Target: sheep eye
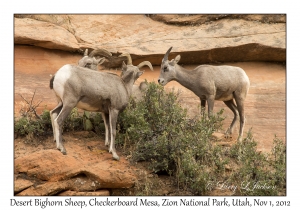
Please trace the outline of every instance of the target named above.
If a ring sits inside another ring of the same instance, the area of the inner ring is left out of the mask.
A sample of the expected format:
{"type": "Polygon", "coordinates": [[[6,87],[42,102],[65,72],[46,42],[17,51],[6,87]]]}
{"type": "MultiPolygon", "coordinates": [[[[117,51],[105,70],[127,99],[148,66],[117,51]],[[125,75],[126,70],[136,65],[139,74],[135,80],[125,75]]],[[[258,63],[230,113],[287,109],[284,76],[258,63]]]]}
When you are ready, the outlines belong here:
{"type": "Polygon", "coordinates": [[[163,70],[164,70],[165,73],[168,69],[166,65],[163,70]]]}

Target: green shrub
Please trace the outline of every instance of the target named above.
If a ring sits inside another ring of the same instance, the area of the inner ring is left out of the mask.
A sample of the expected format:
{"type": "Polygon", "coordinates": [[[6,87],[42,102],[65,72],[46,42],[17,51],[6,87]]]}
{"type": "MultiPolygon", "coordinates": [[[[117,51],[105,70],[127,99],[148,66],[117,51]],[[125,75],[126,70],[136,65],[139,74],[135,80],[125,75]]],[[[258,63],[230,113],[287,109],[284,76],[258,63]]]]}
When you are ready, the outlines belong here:
{"type": "Polygon", "coordinates": [[[243,141],[236,144],[231,148],[231,161],[234,161],[239,167],[231,175],[231,180],[233,180],[241,185],[239,192],[242,195],[253,195],[257,196],[261,195],[263,196],[270,195],[277,195],[285,191],[286,173],[286,164],[285,160],[286,160],[285,146],[281,140],[275,137],[273,143],[273,147],[271,153],[263,153],[257,150],[257,142],[253,139],[252,132],[248,132],[247,137],[243,141]]]}
{"type": "MultiPolygon", "coordinates": [[[[178,102],[179,93],[173,91],[165,92],[163,87],[152,83],[148,83],[148,88],[142,101],[136,102],[132,99],[125,110],[119,115],[117,128],[116,143],[123,148],[125,152],[132,157],[131,162],[146,161],[150,170],[154,172],[166,172],[175,178],[178,187],[192,192],[196,195],[205,195],[216,188],[207,185],[211,183],[225,182],[238,187],[233,195],[286,195],[286,145],[275,136],[271,153],[264,153],[257,151],[257,143],[254,139],[250,130],[242,141],[234,144],[230,148],[219,146],[211,139],[212,133],[222,128],[223,119],[221,110],[209,118],[205,115],[200,117],[200,111],[192,118],[188,117],[187,110],[182,108],[178,102]]],[[[15,118],[14,127],[14,133],[31,138],[48,134],[53,135],[49,111],[45,110],[36,120],[32,120],[32,116],[27,117],[15,118]]],[[[63,131],[90,130],[103,134],[104,126],[101,114],[87,112],[79,113],[75,107],[65,121],[63,127],[63,131]]],[[[147,192],[151,190],[147,184],[147,192]]]]}
{"type": "Polygon", "coordinates": [[[173,91],[166,93],[161,85],[159,86],[154,83],[148,83],[148,88],[142,101],[138,103],[132,101],[124,112],[120,116],[119,121],[119,133],[117,136],[117,143],[132,149],[132,161],[149,161],[149,168],[155,172],[164,171],[171,175],[176,175],[179,184],[183,187],[190,183],[189,185],[195,192],[199,194],[205,190],[205,184],[208,180],[209,172],[203,174],[202,162],[211,162],[216,171],[224,167],[225,162],[216,156],[221,150],[213,147],[210,140],[212,133],[221,127],[223,118],[221,116],[223,110],[210,118],[197,115],[192,119],[188,118],[187,111],[180,106],[178,102],[178,94],[173,91]],[[213,153],[207,152],[212,150],[213,153]]]}
{"type": "Polygon", "coordinates": [[[14,132],[18,135],[23,136],[34,137],[46,135],[52,128],[51,123],[49,110],[44,110],[39,119],[33,120],[31,117],[23,116],[19,118],[14,117],[14,132]]]}
{"type": "MultiPolygon", "coordinates": [[[[14,133],[22,137],[26,136],[28,140],[29,139],[49,135],[53,135],[52,125],[49,110],[45,109],[38,119],[33,119],[33,117],[24,116],[18,117],[20,118],[15,117],[14,122],[14,133]]],[[[88,130],[95,130],[96,133],[102,133],[104,129],[104,124],[103,126],[102,118],[100,113],[93,113],[87,112],[79,113],[77,108],[74,108],[65,120],[63,124],[63,131],[88,130]]]]}
{"type": "Polygon", "coordinates": [[[178,186],[184,189],[191,191],[196,195],[204,195],[208,193],[208,183],[227,182],[239,187],[235,194],[238,195],[277,195],[285,189],[285,148],[283,143],[278,138],[274,143],[274,147],[271,154],[265,154],[257,151],[257,144],[252,136],[252,132],[249,131],[246,138],[241,142],[236,143],[230,148],[219,146],[213,142],[211,137],[213,133],[222,127],[223,118],[222,116],[223,110],[221,110],[209,118],[205,115],[201,117],[200,112],[191,119],[187,115],[187,111],[180,106],[178,102],[178,94],[173,91],[166,93],[162,87],[153,83],[148,83],[148,89],[145,93],[143,100],[137,103],[132,99],[129,105],[119,117],[118,126],[117,143],[123,147],[125,152],[130,153],[133,162],[140,161],[147,161],[149,168],[154,172],[159,172],[164,171],[175,177],[178,186]],[[256,185],[275,186],[274,188],[249,190],[243,189],[242,183],[251,183],[252,187],[256,185]]]}
{"type": "Polygon", "coordinates": [[[272,171],[272,178],[274,181],[274,183],[278,188],[283,190],[284,191],[283,194],[285,194],[286,182],[286,146],[282,140],[275,136],[273,143],[273,147],[269,158],[270,165],[273,170],[272,171]]]}

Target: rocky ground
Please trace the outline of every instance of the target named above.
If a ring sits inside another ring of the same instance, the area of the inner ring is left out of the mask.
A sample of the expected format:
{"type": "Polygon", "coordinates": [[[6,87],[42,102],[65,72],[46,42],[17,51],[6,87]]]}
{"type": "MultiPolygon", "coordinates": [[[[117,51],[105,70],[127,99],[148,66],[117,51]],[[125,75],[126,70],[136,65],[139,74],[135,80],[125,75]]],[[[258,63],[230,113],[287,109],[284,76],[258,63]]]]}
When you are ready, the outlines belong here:
{"type": "MultiPolygon", "coordinates": [[[[39,114],[44,108],[51,109],[56,105],[54,94],[49,88],[50,74],[54,74],[61,66],[67,63],[75,64],[83,56],[79,53],[82,49],[99,47],[107,49],[115,55],[125,52],[131,52],[134,64],[144,60],[149,60],[154,66],[153,73],[145,68],[145,72],[137,83],[145,79],[156,82],[159,74],[161,60],[165,52],[170,46],[174,46],[171,57],[181,53],[181,64],[188,69],[193,69],[196,65],[204,63],[221,64],[227,64],[241,67],[246,71],[251,83],[245,106],[246,120],[245,132],[252,128],[254,137],[258,142],[258,149],[265,153],[271,150],[274,134],[286,141],[286,77],[285,54],[285,16],[260,16],[226,17],[218,16],[212,17],[181,15],[158,16],[132,15],[104,15],[100,18],[94,15],[50,15],[16,16],[15,23],[14,103],[15,116],[18,116],[20,110],[25,103],[23,97],[29,100],[36,89],[34,103],[41,102],[37,109],[39,114]]],[[[15,138],[14,157],[15,179],[14,186],[16,195],[115,195],[124,193],[121,189],[136,187],[153,179],[158,175],[152,174],[141,165],[131,165],[120,151],[121,157],[120,162],[113,161],[105,148],[102,137],[97,136],[89,132],[64,133],[66,148],[69,154],[65,157],[57,151],[51,137],[44,139],[39,139],[25,143],[26,139],[15,138]]],[[[198,111],[199,99],[191,92],[175,82],[170,82],[165,89],[178,88],[182,91],[180,96],[182,105],[187,108],[190,115],[198,111]]],[[[157,184],[157,195],[180,195],[178,189],[170,187],[173,180],[169,177],[161,176],[158,180],[148,183],[157,184]],[[164,189],[160,186],[165,182],[164,189]]],[[[230,123],[233,116],[229,109],[225,108],[222,102],[216,102],[214,110],[225,109],[224,130],[230,123]]],[[[223,192],[212,192],[219,196],[223,192]]],[[[134,191],[126,191],[127,195],[134,191]]],[[[188,191],[181,194],[189,195],[188,191]]],[[[109,68],[107,63],[103,68],[109,68]]],[[[236,136],[229,143],[233,143],[236,136]]],[[[235,132],[239,131],[237,125],[235,132]]]]}
{"type": "Polygon", "coordinates": [[[55,149],[55,144],[52,137],[30,140],[29,141],[24,138],[17,138],[14,143],[15,171],[14,191],[16,196],[24,196],[28,195],[35,196],[44,196],[48,195],[71,196],[75,195],[96,196],[125,195],[193,195],[189,192],[180,190],[174,184],[173,178],[166,175],[157,175],[148,170],[144,163],[129,163],[128,159],[119,148],[118,153],[121,157],[120,161],[113,161],[111,155],[104,144],[103,138],[98,136],[94,132],[82,131],[80,132],[64,133],[65,146],[69,155],[64,156],[59,151],[55,149]]]}

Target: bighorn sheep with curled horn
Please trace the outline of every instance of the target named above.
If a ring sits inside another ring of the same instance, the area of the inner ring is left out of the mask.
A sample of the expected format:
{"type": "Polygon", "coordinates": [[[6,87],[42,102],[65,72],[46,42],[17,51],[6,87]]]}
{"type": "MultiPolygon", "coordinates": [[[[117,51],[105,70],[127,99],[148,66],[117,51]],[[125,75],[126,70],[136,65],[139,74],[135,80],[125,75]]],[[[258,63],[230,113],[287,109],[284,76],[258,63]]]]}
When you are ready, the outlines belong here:
{"type": "Polygon", "coordinates": [[[94,60],[94,64],[96,64],[94,67],[91,67],[95,70],[97,70],[97,64],[93,58],[94,56],[96,60],[100,58],[101,57],[105,57],[105,62],[101,63],[103,67],[110,69],[111,68],[117,68],[122,65],[123,60],[125,63],[126,59],[126,58],[118,56],[117,55],[118,53],[115,55],[104,49],[99,49],[99,48],[91,51],[89,55],[88,53],[88,49],[85,50],[84,56],[81,60],[82,64],[78,63],[81,65],[79,66],[84,66],[87,58],[88,59],[89,57],[89,63],[93,62],[93,60],[94,60]]]}
{"type": "Polygon", "coordinates": [[[250,84],[249,79],[244,70],[238,67],[222,65],[224,66],[201,65],[192,70],[187,70],[177,64],[180,59],[180,54],[170,61],[167,59],[172,48],[172,46],[166,53],[162,61],[160,75],[158,81],[158,83],[164,86],[170,81],[174,80],[195,93],[200,99],[202,108],[205,108],[206,102],[207,100],[209,117],[212,113],[215,100],[219,100],[224,102],[234,114],[233,120],[230,126],[226,132],[226,136],[232,134],[233,127],[236,122],[239,114],[240,122],[238,141],[242,140],[245,117],[244,114],[244,101],[248,92],[250,84]],[[234,102],[235,99],[236,105],[234,102]]]}
{"type": "Polygon", "coordinates": [[[67,154],[62,142],[62,123],[74,107],[77,107],[87,111],[102,112],[105,125],[105,145],[110,145],[109,150],[112,154],[114,160],[119,160],[115,147],[116,125],[117,119],[119,112],[125,109],[129,101],[129,98],[132,92],[133,83],[144,73],[138,69],[146,65],[151,69],[154,69],[149,61],[145,61],[134,67],[129,54],[123,54],[119,56],[126,56],[128,60],[127,66],[123,61],[122,68],[122,73],[121,77],[115,74],[104,72],[100,72],[81,67],[74,65],[67,64],[60,68],[50,80],[50,88],[53,89],[58,100],[58,104],[50,113],[53,129],[54,137],[57,147],[63,154],[67,154]]]}
{"type": "Polygon", "coordinates": [[[84,53],[83,59],[82,57],[78,62],[78,66],[85,67],[93,70],[97,70],[98,65],[100,65],[106,60],[103,58],[96,59],[95,57],[98,56],[111,57],[112,55],[110,52],[104,49],[99,49],[93,50],[88,56],[88,49],[86,49],[84,53]]]}
{"type": "MultiPolygon", "coordinates": [[[[94,50],[88,55],[88,49],[86,49],[84,55],[85,56],[78,61],[78,66],[89,68],[89,69],[97,71],[97,66],[102,64],[105,60],[106,59],[102,58],[96,59],[95,56],[105,56],[105,58],[110,58],[109,60],[113,60],[111,58],[112,54],[106,50],[102,49],[98,49],[94,50]]],[[[135,100],[136,101],[141,101],[143,97],[143,93],[145,92],[148,87],[147,83],[146,82],[142,82],[138,85],[135,85],[134,83],[132,90],[132,96],[135,100]]],[[[128,58],[126,59],[132,59],[130,58],[132,57],[128,58]]],[[[124,55],[122,56],[127,56],[125,55],[124,55]]],[[[152,69],[151,69],[152,71],[154,70],[152,69]]]]}

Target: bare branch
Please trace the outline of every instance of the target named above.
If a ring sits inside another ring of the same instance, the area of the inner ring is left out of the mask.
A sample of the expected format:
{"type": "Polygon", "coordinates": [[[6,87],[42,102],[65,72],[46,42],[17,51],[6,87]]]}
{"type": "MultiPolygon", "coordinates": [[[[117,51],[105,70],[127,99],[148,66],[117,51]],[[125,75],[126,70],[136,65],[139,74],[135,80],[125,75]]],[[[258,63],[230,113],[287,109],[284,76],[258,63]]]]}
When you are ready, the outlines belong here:
{"type": "Polygon", "coordinates": [[[29,103],[21,94],[18,94],[27,104],[29,106],[26,111],[22,109],[21,111],[25,113],[21,113],[22,115],[22,116],[31,118],[31,115],[28,113],[33,113],[34,115],[37,119],[41,119],[41,117],[36,113],[36,109],[42,101],[42,100],[37,103],[38,104],[33,105],[33,100],[36,92],[36,88],[34,92],[34,93],[29,103]]]}

